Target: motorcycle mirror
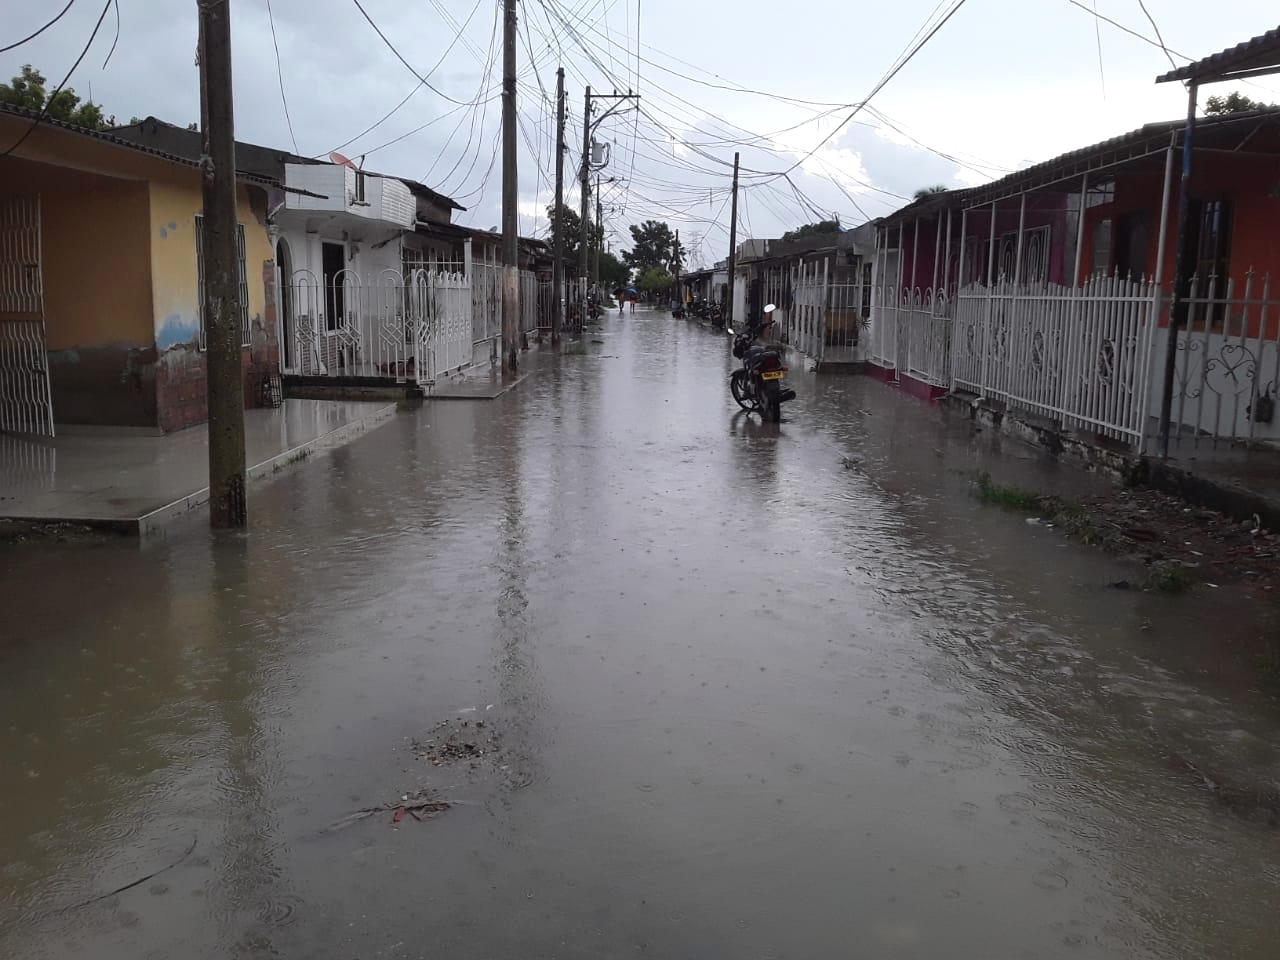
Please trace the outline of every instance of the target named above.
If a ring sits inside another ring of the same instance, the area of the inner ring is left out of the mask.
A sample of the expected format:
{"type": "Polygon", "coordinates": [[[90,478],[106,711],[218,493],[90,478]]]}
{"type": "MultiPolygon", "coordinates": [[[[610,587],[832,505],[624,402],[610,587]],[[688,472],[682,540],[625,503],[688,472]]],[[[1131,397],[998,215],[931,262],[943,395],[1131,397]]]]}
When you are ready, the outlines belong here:
{"type": "Polygon", "coordinates": [[[767,315],[772,313],[777,309],[775,304],[771,303],[765,306],[763,312],[767,315]]]}

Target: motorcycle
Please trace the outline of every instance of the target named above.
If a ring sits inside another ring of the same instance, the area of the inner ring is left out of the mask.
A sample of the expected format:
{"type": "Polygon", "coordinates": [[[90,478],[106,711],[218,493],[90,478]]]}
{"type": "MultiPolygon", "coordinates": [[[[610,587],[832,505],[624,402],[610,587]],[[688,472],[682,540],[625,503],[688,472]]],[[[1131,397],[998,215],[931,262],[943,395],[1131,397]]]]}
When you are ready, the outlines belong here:
{"type": "Polygon", "coordinates": [[[779,423],[781,418],[781,404],[796,398],[796,392],[785,385],[784,376],[788,370],[778,350],[754,343],[772,324],[771,315],[777,307],[773,303],[764,307],[764,322],[749,322],[746,331],[737,334],[730,326],[726,332],[733,337],[733,356],[743,361],[742,367],[733,371],[730,380],[731,395],[741,408],[749,412],[758,411],[766,422],[779,423]]]}
{"type": "Polygon", "coordinates": [[[721,328],[724,324],[724,319],[722,311],[718,304],[712,304],[708,309],[707,317],[714,327],[721,328]]]}

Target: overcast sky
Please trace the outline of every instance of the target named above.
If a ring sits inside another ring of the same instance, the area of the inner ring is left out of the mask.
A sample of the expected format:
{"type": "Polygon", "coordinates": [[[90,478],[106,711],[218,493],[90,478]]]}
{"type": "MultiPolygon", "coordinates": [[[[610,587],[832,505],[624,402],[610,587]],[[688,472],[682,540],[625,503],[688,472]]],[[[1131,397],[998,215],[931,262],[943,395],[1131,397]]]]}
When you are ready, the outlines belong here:
{"type": "MultiPolygon", "coordinates": [[[[917,37],[951,7],[955,0],[897,0],[885,4],[838,0],[520,0],[521,232],[541,236],[553,188],[555,68],[565,66],[571,118],[566,176],[572,181],[581,149],[583,88],[639,90],[642,109],[604,119],[596,137],[612,146],[604,197],[612,247],[629,247],[626,225],[650,218],[668,221],[708,264],[727,253],[730,173],[735,149],[743,153],[739,237],[774,237],[792,226],[834,214],[848,227],[895,209],[920,186],[968,185],[1185,111],[1182,87],[1152,82],[1171,62],[1160,48],[1093,17],[1093,0],[967,0],[902,70],[812,157],[802,159],[838,127],[917,37]]],[[[364,133],[420,85],[363,18],[354,0],[271,0],[292,134],[285,116],[266,0],[232,0],[237,138],[318,155],[339,148],[371,169],[419,179],[469,207],[456,221],[486,228],[500,223],[500,0],[361,0],[367,12],[432,89],[420,88],[389,119],[364,133]]],[[[151,115],[183,125],[197,119],[196,0],[119,0],[120,42],[104,69],[116,28],[113,11],[69,84],[119,119],[151,115]]],[[[1278,26],[1280,12],[1273,0],[1145,0],[1175,63],[1199,58],[1278,26]]],[[[7,78],[31,62],[57,84],[91,35],[104,0],[77,0],[66,18],[35,41],[0,55],[0,75],[7,78]]],[[[0,1],[0,47],[31,32],[61,8],[65,0],[0,1]]],[[[1157,34],[1138,0],[1096,0],[1097,11],[1152,41],[1157,34]]],[[[1239,85],[1246,96],[1280,102],[1280,81],[1239,85]]]]}

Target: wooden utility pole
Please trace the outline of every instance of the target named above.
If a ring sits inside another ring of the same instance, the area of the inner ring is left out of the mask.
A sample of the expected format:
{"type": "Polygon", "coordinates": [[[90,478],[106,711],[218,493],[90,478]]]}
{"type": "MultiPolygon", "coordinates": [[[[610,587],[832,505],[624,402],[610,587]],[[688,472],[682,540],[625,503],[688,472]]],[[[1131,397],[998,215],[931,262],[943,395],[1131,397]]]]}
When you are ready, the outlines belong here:
{"type": "Polygon", "coordinates": [[[209,504],[210,526],[215,529],[242,528],[247,525],[246,468],[240,290],[230,20],[230,0],[198,0],[202,151],[204,289],[201,293],[206,342],[206,381],[208,419],[209,504]]]}
{"type": "Polygon", "coordinates": [[[729,232],[729,244],[727,298],[728,302],[724,306],[724,314],[726,326],[733,326],[733,313],[736,263],[736,244],[739,168],[739,153],[735,152],[732,189],[731,208],[731,220],[729,232]]]}
{"type": "Polygon", "coordinates": [[[587,86],[584,97],[583,144],[580,177],[581,191],[579,274],[583,287],[582,320],[584,327],[587,321],[587,302],[586,287],[588,274],[589,218],[591,129],[590,117],[591,109],[591,88],[587,86]]]}
{"type": "Polygon", "coordinates": [[[596,182],[596,223],[600,239],[596,246],[593,263],[593,285],[598,288],[600,280],[600,266],[601,250],[604,240],[601,188],[601,179],[598,174],[596,182]]]}
{"type": "Polygon", "coordinates": [[[681,254],[679,230],[675,229],[675,241],[673,253],[673,286],[674,292],[673,297],[669,297],[669,301],[674,297],[683,305],[683,295],[680,285],[681,261],[681,254]]]}
{"type": "Polygon", "coordinates": [[[556,175],[554,215],[555,219],[554,241],[553,286],[552,332],[551,336],[553,345],[560,343],[563,319],[563,262],[564,242],[562,221],[564,160],[566,146],[564,142],[565,120],[565,99],[564,68],[560,67],[557,71],[556,175]]]}
{"type": "Polygon", "coordinates": [[[516,94],[517,0],[504,0],[505,12],[503,97],[502,103],[503,163],[503,212],[502,331],[504,371],[509,374],[516,374],[518,367],[520,299],[518,237],[518,210],[516,94]]]}

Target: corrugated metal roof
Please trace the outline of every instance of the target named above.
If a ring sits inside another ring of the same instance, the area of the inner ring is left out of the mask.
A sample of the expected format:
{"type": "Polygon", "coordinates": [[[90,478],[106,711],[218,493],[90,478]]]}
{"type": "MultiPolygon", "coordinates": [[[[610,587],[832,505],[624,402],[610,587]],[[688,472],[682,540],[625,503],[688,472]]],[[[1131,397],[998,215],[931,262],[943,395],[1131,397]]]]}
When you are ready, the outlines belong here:
{"type": "MultiPolygon", "coordinates": [[[[927,195],[882,218],[882,225],[890,226],[917,217],[926,217],[937,210],[971,208],[1023,191],[1033,191],[1093,169],[1110,167],[1166,149],[1171,135],[1182,132],[1186,121],[1177,120],[1151,123],[1122,135],[1065,153],[981,186],[927,195]]],[[[1273,108],[1199,118],[1197,122],[1197,137],[1208,136],[1238,126],[1247,131],[1249,122],[1280,123],[1280,111],[1273,108]]]]}
{"type": "MultiPolygon", "coordinates": [[[[115,136],[108,132],[93,130],[47,116],[39,120],[39,125],[60,129],[127,149],[132,151],[146,154],[168,162],[188,167],[200,167],[199,161],[179,156],[152,148],[145,145],[115,136]]],[[[0,103],[0,113],[20,117],[34,122],[40,117],[38,112],[7,104],[0,103]]],[[[237,179],[269,186],[280,187],[279,180],[237,170],[237,179]]]]}
{"type": "Polygon", "coordinates": [[[1272,70],[1280,73],[1280,26],[1272,30],[1217,53],[1157,77],[1156,82],[1195,80],[1202,82],[1211,82],[1228,79],[1237,74],[1250,74],[1259,70],[1272,70]]]}

